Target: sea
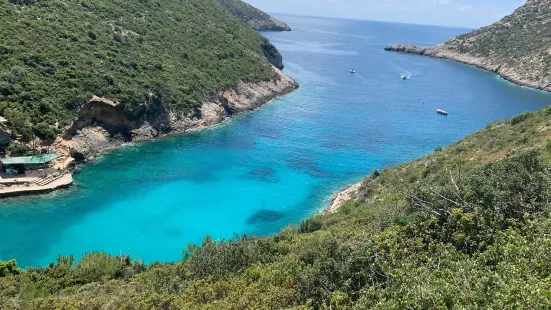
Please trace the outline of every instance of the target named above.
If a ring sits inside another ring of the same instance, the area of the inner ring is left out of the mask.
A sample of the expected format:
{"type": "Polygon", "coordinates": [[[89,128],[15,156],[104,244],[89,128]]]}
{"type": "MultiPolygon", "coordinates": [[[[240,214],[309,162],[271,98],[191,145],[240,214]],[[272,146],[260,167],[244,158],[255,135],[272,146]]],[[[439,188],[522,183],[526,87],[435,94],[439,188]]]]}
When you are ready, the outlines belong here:
{"type": "Polygon", "coordinates": [[[88,252],[103,251],[113,254],[126,254],[149,263],[177,261],[188,244],[200,244],[207,234],[216,240],[229,239],[236,235],[263,236],[276,233],[288,225],[295,225],[326,208],[332,194],[348,184],[360,181],[373,170],[398,165],[429,153],[439,146],[447,146],[497,120],[505,119],[525,111],[534,111],[551,103],[551,95],[511,84],[492,73],[451,61],[384,51],[385,45],[402,43],[430,46],[439,44],[470,29],[378,22],[277,15],[293,28],[292,32],[263,32],[283,55],[286,73],[297,80],[301,88],[252,112],[240,115],[215,128],[150,142],[129,144],[82,167],[75,175],[75,185],[71,188],[46,195],[0,200],[0,260],[17,259],[19,266],[45,266],[61,255],[80,256],[88,252]],[[436,113],[437,108],[449,111],[448,117],[436,113]],[[410,76],[406,81],[400,78],[402,72],[410,76]]]}

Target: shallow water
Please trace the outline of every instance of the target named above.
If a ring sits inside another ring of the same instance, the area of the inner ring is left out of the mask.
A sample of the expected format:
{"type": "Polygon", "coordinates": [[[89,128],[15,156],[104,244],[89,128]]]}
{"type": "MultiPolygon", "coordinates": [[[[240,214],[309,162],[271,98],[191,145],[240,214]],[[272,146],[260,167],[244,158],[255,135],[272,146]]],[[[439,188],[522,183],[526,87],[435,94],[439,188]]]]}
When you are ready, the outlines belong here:
{"type": "Polygon", "coordinates": [[[22,266],[40,266],[54,260],[58,254],[81,254],[94,250],[105,250],[113,254],[126,253],[149,262],[178,260],[187,243],[199,243],[207,233],[216,239],[231,237],[235,233],[267,235],[291,223],[297,223],[325,207],[329,196],[344,185],[359,180],[374,169],[400,164],[432,151],[436,146],[449,144],[495,121],[529,110],[537,110],[551,101],[549,94],[516,86],[499,79],[496,75],[449,61],[382,51],[385,45],[396,43],[433,45],[466,31],[462,29],[372,22],[281,16],[293,27],[293,32],[264,34],[283,52],[287,72],[302,85],[299,90],[254,112],[239,116],[226,124],[210,130],[143,144],[128,145],[88,166],[75,175],[76,185],[72,189],[42,196],[0,201],[0,259],[16,258],[22,266]],[[436,114],[437,107],[446,110],[451,114],[446,118],[436,114]],[[400,73],[408,73],[412,77],[405,81],[400,79],[400,73]],[[358,72],[354,75],[348,72],[352,67],[358,72]]]}

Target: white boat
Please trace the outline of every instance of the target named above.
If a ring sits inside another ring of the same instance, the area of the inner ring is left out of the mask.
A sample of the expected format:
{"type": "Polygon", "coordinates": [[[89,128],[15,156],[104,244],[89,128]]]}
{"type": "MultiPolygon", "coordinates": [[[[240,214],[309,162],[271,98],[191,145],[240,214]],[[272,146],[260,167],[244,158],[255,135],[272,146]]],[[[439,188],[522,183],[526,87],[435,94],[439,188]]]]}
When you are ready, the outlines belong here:
{"type": "Polygon", "coordinates": [[[351,73],[356,73],[355,69],[351,69],[350,72],[351,73]]]}
{"type": "Polygon", "coordinates": [[[408,78],[407,74],[403,73],[401,75],[401,79],[406,80],[408,78]]]}
{"type": "Polygon", "coordinates": [[[445,111],[440,109],[437,109],[437,113],[442,115],[446,115],[447,117],[448,113],[448,112],[445,111]]]}

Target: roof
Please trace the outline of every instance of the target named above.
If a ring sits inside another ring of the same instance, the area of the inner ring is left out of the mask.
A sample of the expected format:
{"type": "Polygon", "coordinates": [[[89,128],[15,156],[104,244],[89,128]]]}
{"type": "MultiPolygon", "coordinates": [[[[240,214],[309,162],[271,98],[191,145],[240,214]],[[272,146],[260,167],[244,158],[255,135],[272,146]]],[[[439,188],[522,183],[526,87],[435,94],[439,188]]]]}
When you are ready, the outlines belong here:
{"type": "Polygon", "coordinates": [[[0,123],[8,122],[7,121],[7,119],[1,116],[0,117],[0,123]]]}
{"type": "Polygon", "coordinates": [[[41,154],[41,155],[22,157],[16,157],[6,158],[0,159],[0,162],[5,165],[31,165],[44,164],[60,157],[62,156],[55,154],[41,154]]]}

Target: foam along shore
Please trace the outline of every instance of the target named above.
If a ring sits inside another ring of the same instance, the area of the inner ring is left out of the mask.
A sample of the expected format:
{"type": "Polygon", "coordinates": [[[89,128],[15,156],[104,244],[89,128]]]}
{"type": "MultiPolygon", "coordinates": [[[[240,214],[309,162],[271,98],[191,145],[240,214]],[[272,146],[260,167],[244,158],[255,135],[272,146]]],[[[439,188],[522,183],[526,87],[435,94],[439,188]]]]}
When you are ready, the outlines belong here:
{"type": "Polygon", "coordinates": [[[362,185],[363,181],[349,185],[339,191],[331,198],[329,207],[324,210],[323,214],[331,214],[337,212],[340,207],[347,201],[353,199],[356,193],[362,185]]]}
{"type": "Polygon", "coordinates": [[[57,176],[53,176],[51,179],[41,183],[40,178],[17,178],[6,180],[0,180],[5,182],[0,182],[0,198],[13,197],[34,194],[41,194],[50,192],[59,189],[66,188],[73,183],[72,173],[62,173],[57,176]]]}

